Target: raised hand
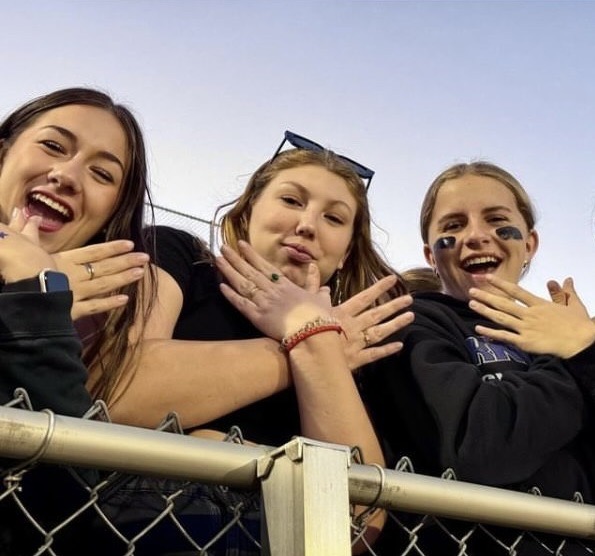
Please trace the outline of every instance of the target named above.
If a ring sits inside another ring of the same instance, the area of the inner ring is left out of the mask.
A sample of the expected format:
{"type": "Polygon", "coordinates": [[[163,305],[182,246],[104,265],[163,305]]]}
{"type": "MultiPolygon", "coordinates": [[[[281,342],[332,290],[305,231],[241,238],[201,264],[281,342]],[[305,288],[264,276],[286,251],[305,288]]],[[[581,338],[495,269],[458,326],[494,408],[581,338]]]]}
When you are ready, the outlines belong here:
{"type": "Polygon", "coordinates": [[[305,323],[318,317],[330,317],[331,307],[329,288],[320,288],[320,276],[315,264],[310,265],[305,286],[300,287],[284,276],[272,265],[255,252],[247,242],[239,241],[240,255],[228,246],[223,246],[221,250],[223,256],[216,259],[217,265],[229,284],[221,284],[221,290],[224,296],[262,332],[273,339],[280,340],[287,335],[295,332],[305,323]]]}
{"type": "MultiPolygon", "coordinates": [[[[480,325],[476,326],[476,332],[492,339],[514,345],[525,351],[532,353],[556,355],[563,358],[571,357],[595,342],[595,324],[590,318],[585,308],[570,282],[565,281],[566,289],[563,293],[567,304],[547,300],[534,295],[516,284],[504,280],[493,275],[486,275],[486,281],[493,289],[489,291],[472,287],[469,292],[471,299],[468,306],[479,314],[506,328],[502,330],[480,325]]],[[[556,295],[561,293],[554,287],[556,295]]]]}
{"type": "Polygon", "coordinates": [[[41,219],[37,217],[33,217],[26,221],[20,212],[15,211],[8,226],[0,223],[0,275],[5,282],[9,283],[33,277],[42,270],[48,268],[55,269],[56,265],[51,255],[38,245],[38,229],[41,219]]]}
{"type": "Polygon", "coordinates": [[[72,316],[74,320],[85,316],[109,311],[126,304],[128,300],[128,296],[121,294],[114,294],[118,289],[141,279],[144,275],[149,258],[148,254],[137,252],[131,252],[134,246],[133,242],[126,240],[115,240],[53,254],[58,269],[68,275],[73,295],[73,303],[72,316]]]}
{"type": "Polygon", "coordinates": [[[339,320],[344,330],[344,349],[349,367],[353,371],[364,365],[400,351],[403,346],[401,342],[390,342],[379,346],[375,345],[414,321],[414,314],[410,311],[400,313],[412,303],[412,298],[409,294],[398,297],[376,306],[371,305],[397,282],[396,276],[386,276],[374,284],[332,309],[333,316],[339,320]]]}

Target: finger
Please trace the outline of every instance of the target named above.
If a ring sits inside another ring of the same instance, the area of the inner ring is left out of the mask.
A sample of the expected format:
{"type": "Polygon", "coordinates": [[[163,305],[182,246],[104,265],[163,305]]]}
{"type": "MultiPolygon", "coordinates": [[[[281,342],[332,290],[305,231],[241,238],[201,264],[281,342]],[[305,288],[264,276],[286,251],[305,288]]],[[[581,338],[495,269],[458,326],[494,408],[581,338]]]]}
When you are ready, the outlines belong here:
{"type": "Polygon", "coordinates": [[[39,245],[39,226],[41,223],[41,216],[31,216],[26,222],[23,227],[21,231],[22,235],[26,237],[33,243],[36,245],[39,245]]]}
{"type": "Polygon", "coordinates": [[[115,256],[102,260],[78,265],[84,273],[82,274],[84,278],[88,275],[85,264],[92,264],[94,271],[94,280],[102,276],[107,276],[120,273],[133,268],[138,268],[142,269],[146,266],[150,259],[148,254],[140,252],[133,252],[115,256]]]}
{"type": "Polygon", "coordinates": [[[218,269],[223,275],[233,290],[241,296],[246,297],[250,297],[254,292],[254,288],[257,287],[254,281],[245,277],[243,273],[238,270],[226,256],[231,255],[231,259],[234,263],[238,263],[234,256],[229,253],[227,249],[222,249],[223,256],[219,257],[216,257],[215,262],[218,269]]]}
{"type": "Polygon", "coordinates": [[[18,232],[22,231],[27,221],[22,209],[15,207],[12,212],[10,221],[8,225],[10,229],[18,232]]]}
{"type": "Polygon", "coordinates": [[[238,245],[242,257],[240,258],[243,263],[249,265],[249,267],[242,267],[245,276],[251,280],[262,289],[268,289],[268,282],[275,282],[284,277],[278,269],[257,253],[251,245],[245,241],[239,240],[238,245]]]}
{"type": "Polygon", "coordinates": [[[521,318],[525,307],[508,297],[504,297],[494,293],[476,288],[470,288],[469,293],[470,297],[478,301],[484,306],[515,316],[517,318],[521,318]]]}
{"type": "Polygon", "coordinates": [[[364,329],[379,323],[400,311],[411,305],[413,298],[409,295],[403,295],[377,306],[375,306],[363,312],[357,317],[359,323],[362,327],[364,329]]]}
{"type": "Polygon", "coordinates": [[[305,290],[311,293],[316,293],[320,291],[320,274],[318,266],[314,263],[310,263],[308,267],[308,273],[307,271],[304,287],[305,290]]]}
{"type": "Polygon", "coordinates": [[[110,294],[114,291],[138,281],[146,274],[146,267],[136,267],[128,270],[91,280],[87,279],[71,283],[77,299],[87,299],[110,294]]]}
{"type": "Polygon", "coordinates": [[[71,263],[80,265],[89,262],[95,262],[126,253],[131,251],[134,247],[134,243],[129,240],[115,240],[107,242],[101,243],[62,252],[59,254],[62,259],[71,263]]]}
{"type": "Polygon", "coordinates": [[[375,344],[382,341],[389,336],[401,330],[413,322],[415,317],[414,313],[411,311],[399,315],[385,322],[365,328],[370,344],[375,344]]]}
{"type": "Polygon", "coordinates": [[[475,331],[480,335],[485,336],[499,342],[507,343],[515,345],[515,344],[519,337],[516,333],[505,330],[498,329],[494,329],[481,325],[475,325],[475,331]]]}
{"type": "Polygon", "coordinates": [[[365,309],[372,305],[376,299],[393,287],[397,279],[395,275],[391,275],[383,278],[371,286],[351,297],[351,298],[340,305],[345,312],[350,315],[353,316],[357,315],[365,309]]]}
{"type": "Polygon", "coordinates": [[[543,302],[543,300],[514,283],[505,280],[493,274],[486,275],[486,280],[489,284],[502,292],[508,296],[521,302],[528,306],[541,303],[543,302]]]}
{"type": "Polygon", "coordinates": [[[123,306],[127,303],[129,299],[127,295],[120,294],[103,298],[98,298],[81,301],[75,301],[72,306],[71,315],[73,320],[76,320],[82,317],[97,314],[105,313],[123,306]]]}
{"type": "Polygon", "coordinates": [[[546,284],[551,300],[555,303],[566,305],[568,300],[568,296],[567,294],[557,281],[551,280],[546,284]]]}
{"type": "Polygon", "coordinates": [[[241,313],[249,319],[251,315],[253,315],[256,307],[249,299],[241,295],[227,284],[221,283],[219,286],[221,292],[228,301],[241,313]]]}
{"type": "Polygon", "coordinates": [[[369,347],[369,348],[360,350],[355,358],[354,365],[355,363],[355,368],[358,368],[393,354],[397,353],[403,349],[403,342],[392,342],[379,346],[369,347]]]}
{"type": "Polygon", "coordinates": [[[502,311],[493,308],[480,302],[473,298],[469,303],[469,307],[474,311],[488,319],[498,324],[505,326],[510,329],[518,331],[518,326],[520,322],[518,318],[502,311]]]}

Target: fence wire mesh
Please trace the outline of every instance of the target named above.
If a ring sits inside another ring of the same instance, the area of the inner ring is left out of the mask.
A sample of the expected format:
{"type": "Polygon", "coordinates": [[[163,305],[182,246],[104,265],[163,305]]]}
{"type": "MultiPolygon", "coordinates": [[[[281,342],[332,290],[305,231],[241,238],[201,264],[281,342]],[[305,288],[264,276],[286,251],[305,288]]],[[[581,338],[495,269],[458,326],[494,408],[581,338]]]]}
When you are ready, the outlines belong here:
{"type": "MultiPolygon", "coordinates": [[[[21,461],[6,458],[0,461],[0,554],[14,556],[43,555],[61,556],[80,555],[104,555],[181,556],[193,554],[206,555],[260,555],[261,499],[258,487],[242,489],[214,484],[130,474],[115,471],[52,465],[38,461],[51,439],[48,431],[35,455],[21,461]]],[[[444,518],[434,515],[390,510],[381,538],[365,552],[370,556],[408,555],[425,556],[459,555],[464,556],[504,555],[588,555],[594,553],[592,542],[574,538],[505,528],[444,518]]],[[[17,390],[14,398],[6,407],[25,409],[34,414],[25,391],[17,390]]],[[[99,401],[82,419],[109,421],[109,416],[103,404],[99,401]]],[[[166,416],[158,430],[183,435],[175,415],[166,416]]],[[[366,527],[365,520],[352,517],[352,537],[361,539],[366,527]]],[[[10,453],[7,442],[18,441],[18,435],[3,434],[0,440],[0,457],[10,453]]],[[[241,430],[233,428],[225,439],[226,443],[243,444],[241,430]]],[[[413,464],[404,457],[397,467],[397,471],[414,474],[413,464]]],[[[457,478],[448,470],[442,479],[452,484],[457,478]]],[[[383,495],[381,507],[392,507],[383,495]]],[[[289,547],[282,554],[298,554],[289,547]]],[[[382,491],[383,484],[380,478],[377,487],[382,491]]],[[[47,418],[51,423],[52,413],[47,411],[47,418]]],[[[579,496],[574,502],[582,503],[579,496]]]]}

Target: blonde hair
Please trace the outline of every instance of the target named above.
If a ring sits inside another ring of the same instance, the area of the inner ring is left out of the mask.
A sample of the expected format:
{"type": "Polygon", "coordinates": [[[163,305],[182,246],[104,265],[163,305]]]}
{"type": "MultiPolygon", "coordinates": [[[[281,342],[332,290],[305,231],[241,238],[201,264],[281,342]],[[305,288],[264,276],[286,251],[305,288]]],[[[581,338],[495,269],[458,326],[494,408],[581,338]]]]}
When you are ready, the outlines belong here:
{"type": "Polygon", "coordinates": [[[469,163],[462,163],[451,166],[436,177],[430,186],[424,198],[420,214],[420,231],[424,243],[428,242],[429,227],[439,190],[446,181],[469,175],[481,176],[493,178],[505,186],[511,191],[515,198],[517,206],[530,232],[534,229],[536,221],[535,211],[527,193],[518,180],[510,173],[496,165],[485,161],[476,161],[469,163]]]}
{"type": "MultiPolygon", "coordinates": [[[[290,149],[279,154],[259,167],[250,179],[243,193],[234,201],[218,208],[217,212],[226,206],[232,206],[220,219],[220,229],[222,241],[237,249],[238,240],[248,240],[248,227],[254,203],[266,187],[281,171],[307,165],[319,166],[337,175],[345,181],[357,204],[357,211],[354,222],[354,232],[343,267],[335,272],[328,283],[334,305],[351,297],[385,276],[397,273],[385,261],[374,246],[371,236],[371,221],[367,196],[363,181],[350,166],[329,150],[315,151],[303,149],[290,149]]],[[[400,280],[387,296],[392,297],[405,293],[405,289],[400,280]]]]}

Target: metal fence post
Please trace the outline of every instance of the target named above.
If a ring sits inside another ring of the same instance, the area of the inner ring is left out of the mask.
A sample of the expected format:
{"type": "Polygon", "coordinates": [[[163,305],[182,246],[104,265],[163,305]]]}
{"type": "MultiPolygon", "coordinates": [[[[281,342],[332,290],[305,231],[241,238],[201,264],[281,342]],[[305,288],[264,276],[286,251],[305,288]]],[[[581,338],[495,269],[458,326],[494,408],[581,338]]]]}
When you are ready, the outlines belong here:
{"type": "Polygon", "coordinates": [[[346,556],[351,554],[348,479],[348,470],[350,463],[350,450],[346,446],[324,443],[296,436],[292,441],[260,458],[257,467],[257,474],[261,480],[262,502],[262,555],[274,556],[346,556]]]}

